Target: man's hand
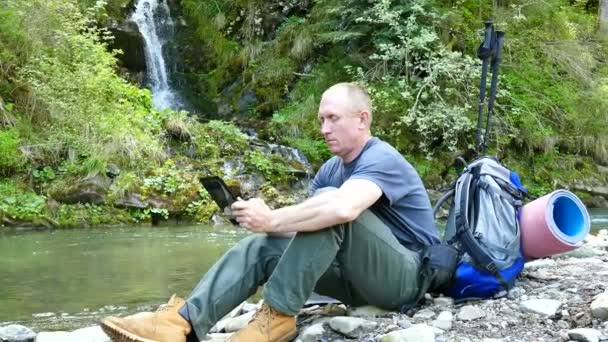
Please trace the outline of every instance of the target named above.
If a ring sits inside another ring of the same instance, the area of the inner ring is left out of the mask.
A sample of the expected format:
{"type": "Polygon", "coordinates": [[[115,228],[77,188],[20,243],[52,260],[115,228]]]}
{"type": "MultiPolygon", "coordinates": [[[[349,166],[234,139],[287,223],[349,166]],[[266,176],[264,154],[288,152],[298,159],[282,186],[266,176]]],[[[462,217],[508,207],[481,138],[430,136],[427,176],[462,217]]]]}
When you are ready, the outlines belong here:
{"type": "Polygon", "coordinates": [[[273,232],[272,211],[261,198],[253,198],[245,201],[239,198],[239,200],[233,203],[231,207],[233,215],[234,215],[237,222],[239,222],[240,226],[254,232],[262,233],[263,232],[273,232]]]}

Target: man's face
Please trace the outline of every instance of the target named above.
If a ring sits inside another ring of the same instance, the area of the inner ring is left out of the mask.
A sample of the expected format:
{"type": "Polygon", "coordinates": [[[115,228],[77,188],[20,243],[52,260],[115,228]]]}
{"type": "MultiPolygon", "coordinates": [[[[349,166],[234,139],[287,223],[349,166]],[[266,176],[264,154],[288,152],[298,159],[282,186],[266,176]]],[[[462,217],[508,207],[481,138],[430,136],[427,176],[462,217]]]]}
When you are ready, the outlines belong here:
{"type": "Polygon", "coordinates": [[[318,116],[321,126],[321,130],[329,149],[333,154],[343,158],[347,156],[356,148],[358,143],[366,131],[366,127],[361,117],[361,113],[357,113],[350,104],[348,99],[343,92],[337,91],[324,94],[320,103],[318,116]]]}

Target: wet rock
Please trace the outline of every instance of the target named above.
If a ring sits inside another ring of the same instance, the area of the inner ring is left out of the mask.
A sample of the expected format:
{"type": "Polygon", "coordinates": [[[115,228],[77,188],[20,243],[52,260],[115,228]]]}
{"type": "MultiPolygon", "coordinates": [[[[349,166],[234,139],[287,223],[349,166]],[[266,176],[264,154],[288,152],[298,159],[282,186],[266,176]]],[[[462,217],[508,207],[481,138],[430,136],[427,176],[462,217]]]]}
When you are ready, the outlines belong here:
{"type": "Polygon", "coordinates": [[[593,316],[599,319],[604,320],[608,320],[608,293],[603,293],[599,295],[598,295],[595,300],[591,303],[591,309],[593,316]]]}
{"type": "Polygon", "coordinates": [[[589,328],[579,328],[577,329],[573,329],[568,331],[568,335],[571,340],[582,342],[598,342],[602,336],[601,332],[597,330],[589,328]]]}
{"type": "Polygon", "coordinates": [[[106,169],[106,176],[111,179],[114,179],[120,175],[121,171],[119,167],[117,165],[113,164],[109,163],[111,164],[107,164],[106,169]]]}
{"type": "Polygon", "coordinates": [[[108,27],[114,38],[110,45],[110,49],[120,49],[123,53],[117,56],[123,66],[133,72],[144,71],[146,70],[144,43],[143,37],[138,28],[136,23],[132,21],[125,21],[120,23],[110,21],[108,27]]]}
{"type": "Polygon", "coordinates": [[[85,203],[97,204],[98,205],[103,204],[111,182],[109,178],[98,174],[92,177],[79,181],[75,184],[64,191],[62,189],[59,191],[52,194],[53,198],[60,202],[68,204],[85,203]]]}
{"type": "Polygon", "coordinates": [[[4,327],[0,327],[0,341],[13,342],[33,342],[36,337],[36,333],[30,329],[24,326],[20,325],[13,324],[4,327]]]}
{"type": "Polygon", "coordinates": [[[470,305],[467,305],[462,307],[459,311],[456,318],[462,321],[471,321],[486,317],[486,313],[481,309],[479,307],[470,305]]]}
{"type": "Polygon", "coordinates": [[[540,314],[538,315],[549,317],[554,316],[562,303],[556,300],[546,299],[530,299],[532,300],[527,300],[521,303],[521,307],[522,311],[526,312],[540,314]]]}
{"type": "Polygon", "coordinates": [[[122,198],[117,199],[114,203],[114,206],[118,208],[137,209],[144,209],[149,206],[141,199],[141,195],[137,193],[129,193],[131,192],[125,194],[122,198]]]}
{"type": "Polygon", "coordinates": [[[329,321],[329,325],[333,330],[338,332],[350,338],[359,338],[361,335],[366,333],[375,329],[378,324],[377,322],[372,321],[360,318],[343,316],[341,317],[334,317],[329,321]]]}
{"type": "Polygon", "coordinates": [[[435,334],[433,328],[425,324],[416,324],[410,328],[402,330],[395,331],[380,337],[376,340],[379,342],[435,342],[435,334]]]}

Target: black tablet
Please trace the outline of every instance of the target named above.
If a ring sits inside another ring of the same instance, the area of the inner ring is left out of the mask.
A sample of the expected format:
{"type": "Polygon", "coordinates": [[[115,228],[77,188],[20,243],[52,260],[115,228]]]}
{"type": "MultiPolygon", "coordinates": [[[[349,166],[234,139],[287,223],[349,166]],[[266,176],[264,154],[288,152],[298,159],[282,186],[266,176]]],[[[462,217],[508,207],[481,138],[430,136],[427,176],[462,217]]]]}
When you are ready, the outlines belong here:
{"type": "Polygon", "coordinates": [[[237,199],[227,186],[223,180],[220,177],[214,176],[200,178],[201,183],[224,214],[230,217],[230,221],[235,225],[238,225],[238,222],[232,217],[231,206],[237,199]]]}

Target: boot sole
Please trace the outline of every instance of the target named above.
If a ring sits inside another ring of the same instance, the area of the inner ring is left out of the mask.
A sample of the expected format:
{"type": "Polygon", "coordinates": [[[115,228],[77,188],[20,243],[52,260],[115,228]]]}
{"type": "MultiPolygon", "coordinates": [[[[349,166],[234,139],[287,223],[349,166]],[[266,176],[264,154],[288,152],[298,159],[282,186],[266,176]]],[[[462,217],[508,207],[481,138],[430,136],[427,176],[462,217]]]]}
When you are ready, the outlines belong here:
{"type": "Polygon", "coordinates": [[[104,319],[100,324],[102,329],[110,338],[114,342],[161,342],[159,341],[142,338],[127,331],[104,319]]]}

